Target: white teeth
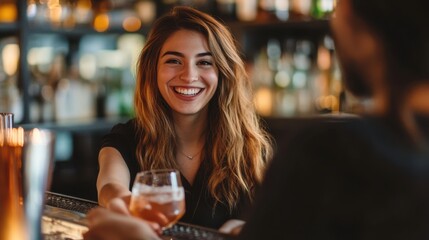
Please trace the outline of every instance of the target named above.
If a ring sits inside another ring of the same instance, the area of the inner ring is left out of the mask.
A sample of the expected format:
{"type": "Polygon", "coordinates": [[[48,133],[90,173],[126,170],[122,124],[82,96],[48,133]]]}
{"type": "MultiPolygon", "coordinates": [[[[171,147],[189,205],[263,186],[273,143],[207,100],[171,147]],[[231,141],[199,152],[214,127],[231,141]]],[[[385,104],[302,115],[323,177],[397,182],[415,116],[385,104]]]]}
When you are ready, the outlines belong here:
{"type": "Polygon", "coordinates": [[[175,87],[174,90],[178,93],[185,95],[186,95],[192,96],[197,94],[202,90],[199,88],[187,88],[175,87]]]}

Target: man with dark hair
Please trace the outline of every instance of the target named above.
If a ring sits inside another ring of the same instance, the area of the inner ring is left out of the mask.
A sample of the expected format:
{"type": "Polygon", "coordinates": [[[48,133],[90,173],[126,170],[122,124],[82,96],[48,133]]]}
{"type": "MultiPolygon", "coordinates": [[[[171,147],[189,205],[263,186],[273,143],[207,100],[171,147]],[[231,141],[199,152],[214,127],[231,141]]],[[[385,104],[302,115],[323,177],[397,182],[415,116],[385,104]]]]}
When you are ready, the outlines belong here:
{"type": "Polygon", "coordinates": [[[360,119],[308,129],[298,136],[282,151],[278,153],[266,175],[266,179],[259,192],[253,213],[241,233],[241,239],[429,239],[429,34],[427,30],[429,1],[425,0],[339,0],[331,25],[347,89],[357,96],[372,98],[372,108],[360,119]]]}

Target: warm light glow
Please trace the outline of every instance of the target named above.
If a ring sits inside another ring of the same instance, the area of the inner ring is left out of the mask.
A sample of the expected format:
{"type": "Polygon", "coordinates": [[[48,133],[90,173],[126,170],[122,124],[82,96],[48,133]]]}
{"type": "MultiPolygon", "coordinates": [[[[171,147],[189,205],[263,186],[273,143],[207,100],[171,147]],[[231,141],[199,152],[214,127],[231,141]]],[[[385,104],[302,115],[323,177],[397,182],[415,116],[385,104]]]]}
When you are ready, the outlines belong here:
{"type": "Polygon", "coordinates": [[[91,0],[78,0],[76,6],[77,9],[91,9],[92,7],[92,5],[91,0]]]}
{"type": "Polygon", "coordinates": [[[61,7],[59,1],[60,0],[48,0],[47,4],[49,9],[53,9],[56,8],[61,7]]]}
{"type": "Polygon", "coordinates": [[[327,109],[332,111],[335,112],[339,111],[339,102],[337,97],[332,95],[327,95],[329,96],[323,96],[317,99],[317,105],[319,108],[320,109],[327,109]]]}
{"type": "Polygon", "coordinates": [[[255,0],[236,0],[236,14],[239,20],[244,21],[251,21],[256,19],[257,13],[257,9],[258,2],[255,0]]]}
{"type": "Polygon", "coordinates": [[[330,94],[330,87],[329,82],[330,84],[330,80],[327,75],[328,74],[321,73],[316,76],[314,80],[315,81],[315,85],[318,92],[318,96],[325,96],[330,94]]]}
{"type": "Polygon", "coordinates": [[[52,23],[59,24],[61,21],[62,12],[62,8],[59,2],[59,0],[49,0],[47,6],[48,4],[49,14],[49,18],[52,23]]]}
{"type": "Polygon", "coordinates": [[[149,23],[153,21],[155,19],[156,15],[156,6],[154,2],[152,1],[138,1],[135,7],[138,14],[140,18],[143,23],[149,23]]]}
{"type": "Polygon", "coordinates": [[[256,110],[260,115],[265,116],[270,116],[272,113],[273,102],[272,95],[272,90],[269,88],[264,88],[266,87],[262,88],[259,88],[256,92],[254,98],[254,102],[256,110]]]}
{"type": "Polygon", "coordinates": [[[23,225],[24,221],[25,221],[24,217],[24,213],[22,209],[18,206],[15,206],[8,210],[11,212],[6,220],[7,221],[6,226],[5,240],[6,239],[27,239],[25,228],[23,225]]]}
{"type": "Polygon", "coordinates": [[[102,32],[106,31],[109,27],[109,18],[107,14],[100,14],[96,16],[94,20],[94,29],[98,32],[102,32]]]}
{"type": "Polygon", "coordinates": [[[81,23],[89,23],[92,18],[92,5],[91,0],[78,0],[74,11],[74,15],[76,22],[81,23]]]}
{"type": "Polygon", "coordinates": [[[322,70],[329,70],[331,67],[331,57],[330,53],[328,49],[324,47],[319,47],[318,49],[317,64],[319,69],[322,70]]]}
{"type": "Polygon", "coordinates": [[[0,22],[13,22],[17,20],[17,9],[16,4],[10,3],[2,3],[0,6],[0,22]]]}
{"type": "Polygon", "coordinates": [[[4,71],[7,75],[12,76],[16,74],[17,70],[19,57],[20,51],[18,44],[7,44],[4,48],[2,54],[2,59],[4,71]]]}
{"type": "Polygon", "coordinates": [[[293,0],[292,0],[290,4],[292,10],[300,14],[306,15],[310,12],[312,1],[293,0]]]}
{"type": "Polygon", "coordinates": [[[0,131],[0,146],[4,146],[6,144],[10,146],[14,146],[14,147],[18,146],[22,147],[24,144],[24,129],[20,127],[19,128],[15,128],[9,129],[6,131],[0,131]]]}
{"type": "Polygon", "coordinates": [[[36,129],[31,130],[30,134],[31,142],[35,144],[40,144],[43,140],[45,136],[43,132],[41,132],[38,128],[34,128],[36,129]]]}
{"type": "Polygon", "coordinates": [[[139,18],[132,16],[125,18],[122,25],[125,30],[129,32],[133,32],[138,31],[141,27],[141,22],[139,18]]]}

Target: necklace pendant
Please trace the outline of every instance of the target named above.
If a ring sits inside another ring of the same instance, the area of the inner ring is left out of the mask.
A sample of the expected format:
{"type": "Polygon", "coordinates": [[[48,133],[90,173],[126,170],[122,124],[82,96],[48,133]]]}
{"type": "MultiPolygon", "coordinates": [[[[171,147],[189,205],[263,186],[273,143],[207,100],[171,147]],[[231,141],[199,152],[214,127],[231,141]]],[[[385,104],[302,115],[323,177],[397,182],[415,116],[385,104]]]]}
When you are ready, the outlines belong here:
{"type": "Polygon", "coordinates": [[[191,155],[186,154],[182,151],[179,152],[189,160],[193,160],[194,157],[198,156],[201,151],[201,149],[198,153],[192,156],[193,155],[191,155]]]}

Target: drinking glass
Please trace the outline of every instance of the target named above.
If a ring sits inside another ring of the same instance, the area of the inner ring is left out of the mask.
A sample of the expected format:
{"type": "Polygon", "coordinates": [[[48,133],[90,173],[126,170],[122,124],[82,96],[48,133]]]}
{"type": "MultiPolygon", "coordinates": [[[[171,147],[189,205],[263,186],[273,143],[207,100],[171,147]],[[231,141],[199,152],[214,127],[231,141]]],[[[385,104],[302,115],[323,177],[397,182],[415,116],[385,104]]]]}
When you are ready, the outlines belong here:
{"type": "Polygon", "coordinates": [[[28,233],[26,232],[25,219],[25,214],[23,206],[21,166],[22,166],[21,158],[24,138],[23,133],[24,133],[23,129],[15,129],[3,127],[0,127],[0,208],[2,215],[0,219],[0,239],[28,239],[28,233]]]}
{"type": "Polygon", "coordinates": [[[6,113],[0,112],[0,133],[2,133],[9,130],[13,127],[13,120],[14,116],[13,113],[6,113]]]}
{"type": "Polygon", "coordinates": [[[54,133],[47,130],[34,129],[28,130],[21,128],[6,128],[6,131],[0,131],[0,210],[2,214],[0,221],[0,239],[18,239],[22,240],[41,239],[41,221],[44,202],[44,196],[49,184],[53,165],[54,141],[54,133]]]}
{"type": "Polygon", "coordinates": [[[163,169],[157,170],[145,171],[138,173],[135,180],[132,188],[132,192],[130,204],[130,211],[132,215],[148,221],[156,222],[160,225],[162,229],[167,229],[174,225],[185,213],[185,202],[184,189],[181,182],[179,171],[172,169],[163,169]]]}
{"type": "Polygon", "coordinates": [[[32,239],[41,239],[41,227],[43,211],[45,203],[45,192],[50,189],[51,181],[54,165],[55,141],[55,132],[47,129],[41,129],[36,128],[25,130],[24,137],[24,146],[22,150],[22,182],[23,196],[25,212],[25,216],[29,234],[32,239]]]}

